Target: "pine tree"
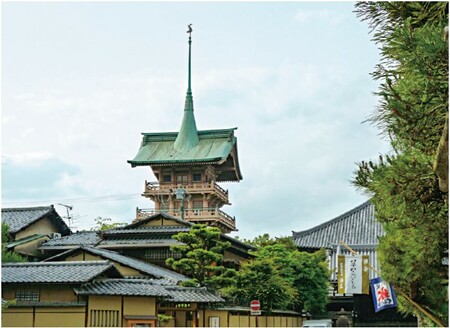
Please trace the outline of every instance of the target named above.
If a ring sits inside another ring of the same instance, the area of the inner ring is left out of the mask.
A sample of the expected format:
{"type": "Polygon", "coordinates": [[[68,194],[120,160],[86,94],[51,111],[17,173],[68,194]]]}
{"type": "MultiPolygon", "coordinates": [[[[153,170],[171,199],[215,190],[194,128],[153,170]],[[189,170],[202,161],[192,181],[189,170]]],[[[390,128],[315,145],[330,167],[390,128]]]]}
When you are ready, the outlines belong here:
{"type": "MultiPolygon", "coordinates": [[[[448,41],[443,35],[448,22],[448,2],[361,2],[356,5],[356,13],[363,20],[368,21],[374,35],[374,40],[380,47],[382,57],[372,76],[381,83],[377,94],[381,101],[370,119],[391,142],[392,150],[390,154],[381,155],[377,161],[361,161],[352,183],[370,196],[375,207],[375,216],[383,225],[386,234],[380,240],[378,249],[383,278],[397,286],[416,302],[446,323],[448,319],[447,285],[448,279],[448,267],[442,265],[442,259],[448,251],[448,193],[439,186],[439,180],[433,168],[438,147],[448,120],[448,41]]],[[[419,316],[424,320],[429,319],[399,295],[399,310],[419,316]]]]}

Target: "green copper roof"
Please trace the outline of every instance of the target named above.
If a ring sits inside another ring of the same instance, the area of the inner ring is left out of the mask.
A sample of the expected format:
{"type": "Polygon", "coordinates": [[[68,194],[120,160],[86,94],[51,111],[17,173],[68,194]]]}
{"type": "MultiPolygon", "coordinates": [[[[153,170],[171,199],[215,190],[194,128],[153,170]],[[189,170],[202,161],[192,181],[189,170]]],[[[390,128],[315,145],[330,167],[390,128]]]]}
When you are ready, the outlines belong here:
{"type": "Polygon", "coordinates": [[[179,151],[175,148],[175,143],[177,136],[177,132],[157,133],[142,133],[143,137],[140,149],[134,159],[127,161],[134,166],[154,164],[162,164],[191,162],[217,162],[226,159],[236,142],[233,132],[236,128],[224,130],[212,130],[198,131],[199,140],[198,144],[194,148],[186,149],[179,151]]]}
{"type": "Polygon", "coordinates": [[[198,131],[199,141],[196,147],[182,151],[175,150],[174,144],[177,137],[177,132],[157,133],[142,133],[143,137],[140,149],[134,159],[128,161],[133,167],[149,165],[153,166],[164,165],[179,165],[208,164],[227,165],[231,171],[217,181],[238,181],[242,179],[237,156],[237,139],[234,135],[235,128],[230,129],[198,131]],[[230,153],[234,153],[235,164],[230,157],[230,153]]]}

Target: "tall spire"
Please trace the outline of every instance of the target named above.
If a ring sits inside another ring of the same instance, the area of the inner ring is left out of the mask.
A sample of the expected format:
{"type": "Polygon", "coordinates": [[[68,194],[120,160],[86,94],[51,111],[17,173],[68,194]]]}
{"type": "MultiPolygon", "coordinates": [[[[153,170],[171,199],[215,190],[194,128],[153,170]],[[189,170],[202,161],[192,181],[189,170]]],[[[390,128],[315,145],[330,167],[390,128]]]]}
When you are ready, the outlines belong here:
{"type": "Polygon", "coordinates": [[[189,38],[188,42],[189,46],[188,67],[188,87],[186,95],[184,113],[182,123],[178,134],[174,144],[174,148],[178,151],[186,151],[190,149],[195,147],[199,142],[197,129],[194,115],[193,100],[191,88],[191,42],[192,24],[189,24],[187,33],[189,33],[189,38]]]}

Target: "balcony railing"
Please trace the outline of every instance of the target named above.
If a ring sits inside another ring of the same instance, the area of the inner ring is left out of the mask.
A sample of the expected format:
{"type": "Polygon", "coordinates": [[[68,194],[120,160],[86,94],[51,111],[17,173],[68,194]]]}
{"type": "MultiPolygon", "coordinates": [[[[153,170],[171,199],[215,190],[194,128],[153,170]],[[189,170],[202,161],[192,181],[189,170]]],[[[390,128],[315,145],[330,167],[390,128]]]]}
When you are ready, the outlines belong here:
{"type": "MultiPolygon", "coordinates": [[[[219,186],[216,182],[213,181],[209,183],[207,182],[192,182],[184,184],[179,184],[179,187],[185,188],[188,193],[216,192],[225,202],[228,202],[228,191],[219,186]]],[[[145,188],[144,193],[155,195],[167,195],[171,194],[175,192],[173,183],[169,183],[149,182],[145,181],[145,188]]]]}
{"type": "MultiPolygon", "coordinates": [[[[219,221],[225,223],[230,227],[234,229],[235,227],[235,218],[229,215],[223,211],[217,208],[200,208],[196,209],[184,209],[184,218],[188,221],[219,221]]],[[[167,210],[169,209],[141,209],[137,208],[136,219],[144,219],[149,216],[161,213],[166,213],[175,217],[180,218],[181,216],[181,210],[179,209],[167,210]]]]}

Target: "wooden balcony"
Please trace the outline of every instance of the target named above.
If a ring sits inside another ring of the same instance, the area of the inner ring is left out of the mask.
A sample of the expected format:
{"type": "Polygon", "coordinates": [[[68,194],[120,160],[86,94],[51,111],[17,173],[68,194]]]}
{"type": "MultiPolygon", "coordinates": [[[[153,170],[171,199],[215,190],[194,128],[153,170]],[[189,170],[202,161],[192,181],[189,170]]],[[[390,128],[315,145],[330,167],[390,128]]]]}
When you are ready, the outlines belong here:
{"type": "MultiPolygon", "coordinates": [[[[184,209],[184,220],[194,223],[201,223],[216,226],[220,228],[223,232],[228,233],[232,231],[237,231],[235,222],[235,218],[229,215],[223,211],[217,208],[201,208],[197,209],[184,209]]],[[[141,209],[137,208],[136,216],[136,220],[141,220],[153,215],[160,213],[165,213],[181,219],[181,213],[180,209],[172,210],[141,209]]]]}
{"type": "Polygon", "coordinates": [[[221,200],[225,204],[229,204],[229,200],[228,191],[219,186],[216,182],[213,181],[209,183],[205,182],[192,182],[178,186],[173,183],[169,183],[149,182],[145,181],[145,184],[143,196],[163,196],[174,195],[175,189],[179,187],[186,189],[187,193],[196,194],[213,194],[221,200]]]}

